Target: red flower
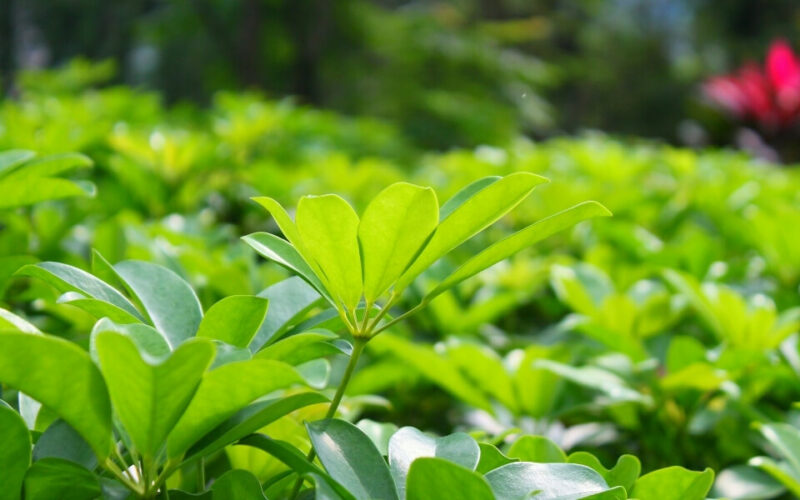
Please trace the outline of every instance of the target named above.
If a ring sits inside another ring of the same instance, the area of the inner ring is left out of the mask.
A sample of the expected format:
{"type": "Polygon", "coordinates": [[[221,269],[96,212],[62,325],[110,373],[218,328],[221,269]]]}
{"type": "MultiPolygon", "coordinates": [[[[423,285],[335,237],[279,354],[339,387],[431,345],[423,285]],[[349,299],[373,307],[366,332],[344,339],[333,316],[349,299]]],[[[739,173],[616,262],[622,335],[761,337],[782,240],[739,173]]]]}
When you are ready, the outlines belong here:
{"type": "Polygon", "coordinates": [[[740,119],[754,120],[764,127],[772,128],[789,126],[800,119],[800,60],[785,40],[777,40],[770,46],[764,71],[754,63],[745,64],[735,74],[713,77],[703,84],[704,94],[715,104],[740,119]]]}

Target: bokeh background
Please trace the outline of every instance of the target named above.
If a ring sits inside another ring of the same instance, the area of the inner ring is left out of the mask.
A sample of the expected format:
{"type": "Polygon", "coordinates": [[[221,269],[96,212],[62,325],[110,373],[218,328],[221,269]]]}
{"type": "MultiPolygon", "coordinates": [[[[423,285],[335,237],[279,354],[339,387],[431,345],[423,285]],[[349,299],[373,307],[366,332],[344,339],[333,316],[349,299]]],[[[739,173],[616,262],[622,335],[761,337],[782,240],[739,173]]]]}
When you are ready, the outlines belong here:
{"type": "Polygon", "coordinates": [[[385,1],[179,0],[4,0],[0,6],[0,67],[5,95],[15,95],[14,76],[27,69],[62,66],[77,57],[108,62],[94,79],[161,91],[167,102],[209,103],[217,90],[257,90],[271,97],[292,96],[300,102],[345,113],[372,116],[396,122],[411,142],[430,149],[506,143],[520,131],[537,138],[592,129],[695,146],[735,143],[735,130],[727,119],[704,102],[699,83],[710,76],[731,71],[747,60],[761,61],[772,39],[796,37],[800,23],[800,4],[791,0],[773,0],[767,4],[745,0],[453,0],[385,1]]]}

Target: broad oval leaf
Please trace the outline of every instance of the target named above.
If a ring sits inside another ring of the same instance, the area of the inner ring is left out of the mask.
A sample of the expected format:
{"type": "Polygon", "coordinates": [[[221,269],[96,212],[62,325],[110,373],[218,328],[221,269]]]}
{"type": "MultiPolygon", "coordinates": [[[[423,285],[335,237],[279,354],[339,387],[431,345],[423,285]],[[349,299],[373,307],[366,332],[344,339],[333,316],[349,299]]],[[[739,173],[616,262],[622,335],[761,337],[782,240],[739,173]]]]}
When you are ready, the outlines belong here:
{"type": "Polygon", "coordinates": [[[641,464],[638,458],[632,455],[628,454],[620,456],[612,469],[606,469],[599,460],[593,455],[587,452],[578,451],[569,455],[567,462],[585,465],[597,471],[606,481],[610,487],[621,486],[627,491],[631,491],[634,483],[639,476],[641,471],[641,464]]]}
{"type": "Polygon", "coordinates": [[[361,218],[358,229],[358,239],[362,255],[364,275],[364,292],[365,300],[370,303],[387,291],[408,266],[434,230],[438,222],[438,204],[435,192],[430,188],[425,188],[408,183],[400,182],[391,185],[379,193],[368,205],[361,218]]]}
{"type": "Polygon", "coordinates": [[[507,464],[519,461],[518,459],[509,457],[504,454],[494,445],[487,443],[480,443],[480,460],[476,468],[477,473],[485,474],[491,470],[492,470],[507,464]]]}
{"type": "Polygon", "coordinates": [[[358,234],[359,218],[351,206],[342,198],[336,195],[323,195],[321,196],[304,196],[298,203],[296,217],[297,229],[310,254],[324,274],[329,285],[329,290],[337,301],[349,310],[354,310],[359,303],[362,293],[361,257],[358,245],[358,234]]]}
{"type": "Polygon", "coordinates": [[[480,458],[480,449],[477,442],[470,436],[464,433],[456,433],[441,437],[433,437],[425,434],[413,427],[403,427],[396,432],[389,441],[388,454],[390,468],[401,498],[405,495],[406,479],[413,462],[420,457],[434,457],[441,458],[471,470],[475,470],[480,458]]]}
{"type": "Polygon", "coordinates": [[[533,492],[539,492],[534,496],[538,500],[574,500],[605,491],[609,489],[602,477],[596,472],[590,468],[582,465],[561,463],[550,464],[523,462],[517,462],[502,466],[487,473],[485,477],[491,486],[497,500],[525,500],[531,497],[533,492]]]}
{"type": "Polygon", "coordinates": [[[99,497],[101,493],[101,486],[96,476],[81,466],[73,462],[57,458],[46,458],[34,463],[28,470],[24,482],[25,500],[93,500],[99,497]]]}
{"type": "Polygon", "coordinates": [[[242,295],[226,297],[211,306],[204,316],[195,337],[215,339],[237,347],[247,348],[259,329],[265,318],[268,306],[268,300],[259,297],[242,295]]]}
{"type": "Polygon", "coordinates": [[[491,487],[485,479],[470,469],[460,466],[444,459],[427,457],[416,459],[411,465],[405,490],[407,500],[426,500],[434,498],[457,498],[461,500],[495,500],[491,487]]]}
{"type": "Polygon", "coordinates": [[[153,459],[164,443],[167,436],[187,407],[195,392],[205,371],[213,359],[215,350],[212,343],[206,340],[194,339],[181,345],[167,359],[153,359],[146,353],[142,356],[133,341],[124,335],[108,331],[97,334],[96,347],[100,363],[116,413],[137,451],[146,459],[153,459]]]}
{"type": "Polygon", "coordinates": [[[23,480],[31,460],[31,437],[25,422],[20,415],[0,399],[0,486],[0,500],[17,500],[21,499],[23,480]]]}
{"type": "Polygon", "coordinates": [[[23,333],[2,333],[0,337],[0,381],[23,392],[49,408],[66,421],[88,442],[101,461],[110,454],[112,440],[111,407],[106,386],[100,371],[87,353],[74,344],[56,337],[23,333]]]}
{"type": "Polygon", "coordinates": [[[643,476],[636,481],[631,492],[630,496],[639,500],[704,500],[712,486],[714,479],[714,471],[708,468],[701,472],[693,471],[677,466],[673,466],[651,472],[643,476]]]}
{"type": "Polygon", "coordinates": [[[168,456],[172,458],[179,457],[207,433],[256,399],[276,390],[303,382],[302,377],[289,365],[277,361],[253,359],[245,361],[232,362],[205,373],[203,378],[190,404],[168,437],[168,456]]]}
{"type": "Polygon", "coordinates": [[[211,490],[212,493],[211,500],[267,500],[262,490],[261,485],[257,478],[251,472],[241,469],[234,469],[226,472],[214,481],[211,490]]]}
{"type": "Polygon", "coordinates": [[[131,294],[135,295],[144,306],[154,326],[164,335],[173,349],[195,334],[203,316],[201,305],[194,291],[181,277],[169,269],[151,263],[130,260],[120,262],[113,267],[124,280],[131,294]]]}
{"type": "Polygon", "coordinates": [[[354,425],[340,419],[327,419],[306,424],[314,448],[320,460],[330,475],[350,491],[357,499],[396,500],[398,495],[388,467],[372,441],[359,429],[354,425]]]}
{"type": "Polygon", "coordinates": [[[439,224],[433,236],[417,258],[398,280],[395,290],[402,291],[421,273],[446,254],[502,217],[529,195],[536,185],[547,182],[545,178],[525,172],[516,172],[486,186],[464,202],[439,224]]]}

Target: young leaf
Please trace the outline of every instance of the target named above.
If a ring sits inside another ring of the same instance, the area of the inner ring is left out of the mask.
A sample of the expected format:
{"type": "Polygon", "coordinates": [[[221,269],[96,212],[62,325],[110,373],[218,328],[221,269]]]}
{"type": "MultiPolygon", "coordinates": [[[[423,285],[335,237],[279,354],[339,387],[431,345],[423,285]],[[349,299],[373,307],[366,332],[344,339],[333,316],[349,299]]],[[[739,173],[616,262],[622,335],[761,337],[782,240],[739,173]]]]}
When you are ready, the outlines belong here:
{"type": "Polygon", "coordinates": [[[296,217],[297,229],[309,253],[324,273],[334,298],[349,310],[354,310],[360,301],[363,286],[362,281],[361,258],[358,246],[358,234],[359,218],[350,205],[341,197],[333,195],[305,196],[298,203],[296,217]]]}
{"type": "Polygon", "coordinates": [[[36,156],[36,152],[25,150],[8,150],[6,151],[0,152],[0,177],[7,175],[24,163],[28,162],[36,156]]]}
{"type": "Polygon", "coordinates": [[[356,426],[339,419],[328,419],[306,424],[311,440],[320,460],[330,475],[345,487],[358,499],[396,500],[398,495],[388,467],[370,439],[356,426]]]}
{"type": "Polygon", "coordinates": [[[229,363],[205,373],[192,401],[168,437],[168,454],[170,458],[179,457],[203,436],[255,400],[273,391],[303,382],[299,374],[290,366],[276,361],[255,359],[229,363]]]}
{"type": "Polygon", "coordinates": [[[20,500],[22,492],[22,485],[25,474],[31,462],[31,437],[24,420],[6,403],[0,400],[0,486],[0,500],[20,500]]]}
{"type": "Polygon", "coordinates": [[[412,427],[403,427],[396,432],[389,441],[388,454],[390,467],[401,498],[405,495],[406,478],[410,467],[415,460],[421,457],[438,457],[466,468],[472,471],[478,465],[480,454],[480,449],[476,441],[466,433],[456,433],[442,437],[431,437],[412,427]]]}
{"type": "Polygon", "coordinates": [[[495,500],[491,488],[485,479],[470,469],[440,458],[417,458],[411,465],[408,473],[407,492],[404,498],[408,500],[425,500],[433,498],[456,498],[466,500],[495,500]]]}
{"type": "Polygon", "coordinates": [[[477,180],[469,184],[461,189],[446,202],[442,206],[439,213],[440,221],[446,219],[454,211],[478,192],[489,185],[494,183],[503,178],[499,176],[489,176],[477,180]]]}
{"type": "Polygon", "coordinates": [[[497,500],[523,500],[531,497],[534,492],[539,492],[534,496],[538,500],[561,500],[581,498],[608,490],[608,486],[598,473],[586,466],[562,463],[550,464],[523,462],[516,462],[495,469],[486,474],[485,478],[491,486],[497,500]]]}
{"type": "Polygon", "coordinates": [[[214,355],[214,348],[210,341],[198,339],[186,342],[180,346],[165,360],[155,360],[146,355],[142,357],[134,342],[126,336],[111,332],[101,332],[96,339],[96,346],[100,364],[116,414],[138,452],[146,459],[152,459],[162,446],[166,437],[186,409],[214,355]]]}
{"type": "Polygon", "coordinates": [[[111,451],[111,407],[105,383],[99,370],[85,351],[70,342],[51,336],[22,333],[1,333],[0,338],[0,381],[25,393],[52,410],[71,425],[92,447],[100,460],[105,459],[111,451]]]}
{"type": "Polygon", "coordinates": [[[435,193],[432,189],[401,182],[387,187],[372,200],[364,212],[358,227],[358,240],[361,248],[364,270],[364,292],[365,300],[370,303],[387,291],[407,267],[436,227],[438,220],[438,204],[435,193]]]}
{"type": "Polygon", "coordinates": [[[427,299],[429,300],[464,280],[526,248],[542,240],[579,222],[595,217],[612,215],[605,207],[595,201],[587,201],[541,220],[495,243],[468,260],[427,295],[427,299]]]}
{"type": "Polygon", "coordinates": [[[320,279],[303,257],[290,243],[283,239],[270,233],[262,232],[256,232],[241,238],[258,253],[264,257],[273,261],[286,268],[295,272],[313,287],[321,295],[332,304],[335,304],[320,279]]]}
{"type": "Polygon", "coordinates": [[[709,467],[702,472],[691,471],[678,466],[673,466],[651,472],[643,476],[636,481],[630,494],[631,497],[641,500],[704,500],[714,481],[714,473],[709,467]]]}
{"type": "Polygon", "coordinates": [[[528,173],[519,172],[507,176],[487,186],[476,193],[457,208],[439,224],[433,236],[418,257],[400,277],[395,285],[396,291],[402,291],[421,273],[446,254],[499,219],[529,195],[536,185],[547,182],[545,178],[528,173]]]}
{"type": "Polygon", "coordinates": [[[563,450],[550,440],[542,436],[525,435],[517,439],[508,451],[508,456],[512,458],[516,458],[524,462],[555,463],[563,463],[567,461],[567,457],[563,450]]]}
{"type": "Polygon", "coordinates": [[[267,312],[268,300],[258,297],[241,295],[226,297],[211,306],[201,321],[195,337],[215,339],[237,347],[247,348],[263,322],[267,312]]]}
{"type": "Polygon", "coordinates": [[[148,325],[138,323],[130,324],[117,324],[107,318],[103,318],[94,325],[90,337],[90,355],[99,365],[99,359],[97,355],[96,342],[97,336],[102,332],[114,332],[129,337],[135,344],[140,352],[145,353],[153,358],[160,358],[169,355],[171,351],[170,347],[163,335],[152,327],[148,325]]]}
{"type": "Polygon", "coordinates": [[[189,284],[171,270],[151,263],[130,260],[117,263],[114,267],[125,282],[131,294],[135,295],[144,305],[153,324],[166,338],[173,350],[182,342],[194,335],[197,330],[203,315],[199,300],[189,284]]]}
{"type": "Polygon", "coordinates": [[[271,214],[287,241],[292,245],[307,264],[327,287],[328,283],[309,250],[307,244],[302,238],[297,226],[282,206],[274,199],[267,197],[256,197],[252,199],[263,207],[271,214]]]}

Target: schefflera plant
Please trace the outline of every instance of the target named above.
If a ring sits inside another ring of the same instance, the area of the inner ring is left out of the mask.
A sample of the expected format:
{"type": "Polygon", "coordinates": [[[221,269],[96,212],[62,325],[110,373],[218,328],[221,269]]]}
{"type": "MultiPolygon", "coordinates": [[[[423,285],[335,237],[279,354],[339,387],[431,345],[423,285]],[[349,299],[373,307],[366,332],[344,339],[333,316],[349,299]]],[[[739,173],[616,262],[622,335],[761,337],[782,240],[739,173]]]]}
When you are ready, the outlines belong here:
{"type": "Polygon", "coordinates": [[[494,243],[470,258],[448,276],[431,287],[416,305],[391,320],[388,313],[416,278],[449,253],[500,219],[527,198],[536,186],[548,182],[546,178],[528,172],[517,172],[504,177],[486,177],[466,186],[441,206],[433,189],[400,181],[387,187],[370,202],[360,217],[346,200],[336,195],[304,196],[298,203],[294,219],[275,199],[258,196],[253,200],[268,209],[286,239],[264,232],[254,233],[242,238],[261,255],[297,273],[319,292],[335,310],[354,341],[349,363],[328,411],[328,418],[334,415],[361,353],[371,338],[422,308],[437,296],[466,279],[553,234],[589,218],[612,215],[601,203],[587,201],[540,220],[494,243]]]}

